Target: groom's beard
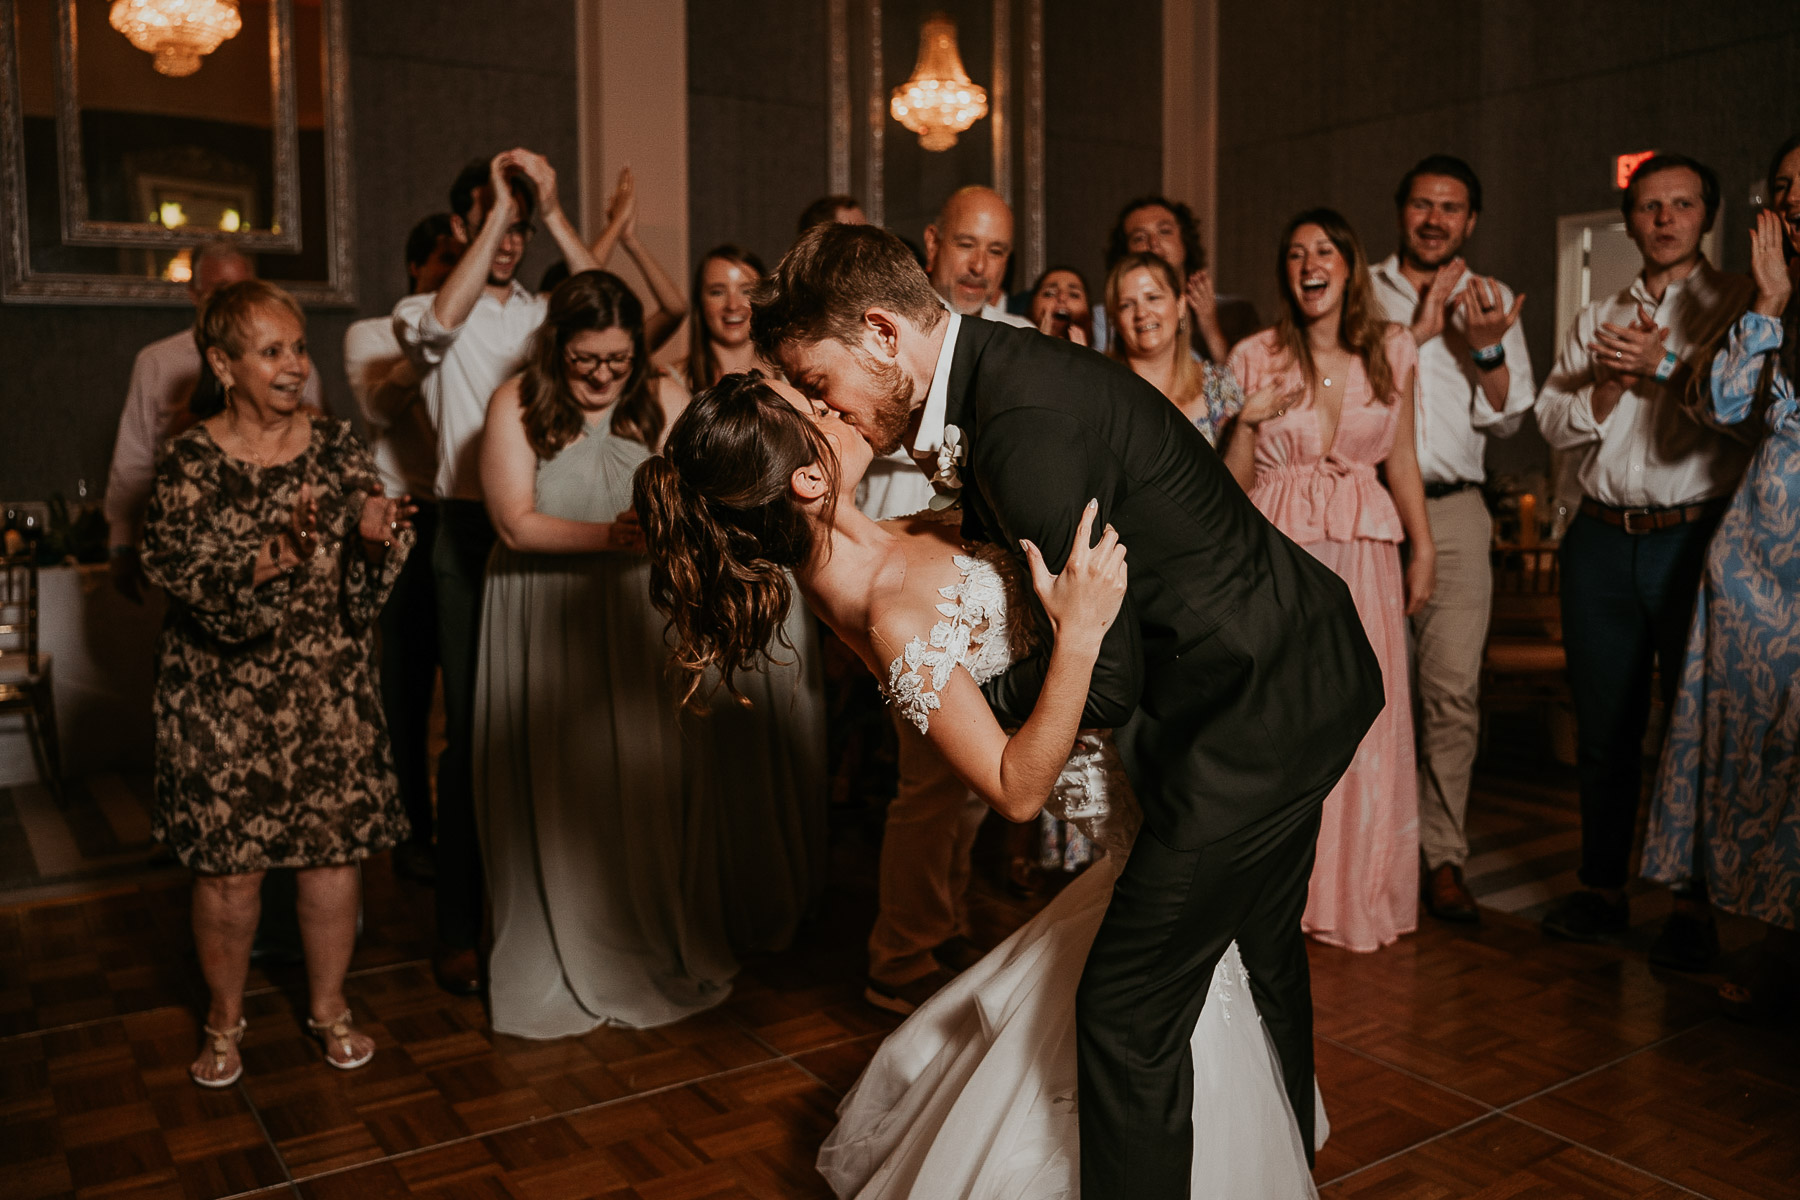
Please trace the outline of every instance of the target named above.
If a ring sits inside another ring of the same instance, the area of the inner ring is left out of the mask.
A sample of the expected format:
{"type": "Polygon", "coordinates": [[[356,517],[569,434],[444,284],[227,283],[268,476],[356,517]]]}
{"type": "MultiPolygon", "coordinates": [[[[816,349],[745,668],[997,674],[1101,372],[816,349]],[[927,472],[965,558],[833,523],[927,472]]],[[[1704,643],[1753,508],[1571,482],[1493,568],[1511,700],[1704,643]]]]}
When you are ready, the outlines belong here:
{"type": "Polygon", "coordinates": [[[864,367],[880,393],[867,424],[858,427],[877,455],[884,456],[891,454],[899,447],[911,417],[915,385],[897,363],[881,363],[865,355],[864,367]]]}

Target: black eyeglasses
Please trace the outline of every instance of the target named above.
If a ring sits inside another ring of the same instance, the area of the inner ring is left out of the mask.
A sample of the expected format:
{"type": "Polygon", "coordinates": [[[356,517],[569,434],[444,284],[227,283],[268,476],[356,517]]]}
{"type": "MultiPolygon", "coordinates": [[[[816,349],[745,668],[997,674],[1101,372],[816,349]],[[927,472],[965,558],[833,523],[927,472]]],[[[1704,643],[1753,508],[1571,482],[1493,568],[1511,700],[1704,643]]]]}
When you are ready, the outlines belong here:
{"type": "Polygon", "coordinates": [[[635,356],[633,351],[628,351],[602,356],[566,351],[565,360],[568,366],[581,377],[593,377],[604,366],[614,378],[629,372],[635,356]]]}

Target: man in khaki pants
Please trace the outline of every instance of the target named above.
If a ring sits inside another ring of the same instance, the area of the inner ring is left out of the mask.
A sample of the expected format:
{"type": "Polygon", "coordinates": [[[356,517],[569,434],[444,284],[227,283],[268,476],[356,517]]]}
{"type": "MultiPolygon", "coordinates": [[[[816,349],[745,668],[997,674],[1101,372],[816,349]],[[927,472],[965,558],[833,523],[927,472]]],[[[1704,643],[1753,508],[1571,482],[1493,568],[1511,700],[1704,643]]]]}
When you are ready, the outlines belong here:
{"type": "Polygon", "coordinates": [[[1428,605],[1412,619],[1419,705],[1420,835],[1425,867],[1424,902],[1432,916],[1461,923],[1478,921],[1478,910],[1462,876],[1468,853],[1465,816],[1479,730],[1478,685],[1491,607],[1491,522],[1483,495],[1485,437],[1510,437],[1536,400],[1524,334],[1517,320],[1523,301],[1495,279],[1470,274],[1460,254],[1475,228],[1482,203],[1480,181],[1466,162],[1447,155],[1431,155],[1406,172],[1395,194],[1401,248],[1373,271],[1377,294],[1388,318],[1409,326],[1419,348],[1416,435],[1431,530],[1437,549],[1437,587],[1428,605]]]}

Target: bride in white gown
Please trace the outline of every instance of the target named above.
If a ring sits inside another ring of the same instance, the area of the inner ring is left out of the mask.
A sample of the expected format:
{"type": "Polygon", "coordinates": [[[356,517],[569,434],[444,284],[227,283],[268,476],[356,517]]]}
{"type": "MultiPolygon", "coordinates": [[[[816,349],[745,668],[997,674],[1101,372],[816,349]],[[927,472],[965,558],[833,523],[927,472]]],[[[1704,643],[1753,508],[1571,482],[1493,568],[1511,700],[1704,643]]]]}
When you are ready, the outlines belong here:
{"type": "MultiPolygon", "coordinates": [[[[699,396],[670,433],[664,456],[640,468],[636,493],[653,563],[652,597],[671,620],[678,663],[695,681],[711,668],[729,680],[768,645],[791,568],[813,610],[884,679],[889,699],[929,737],[976,793],[1011,820],[1026,820],[1043,808],[1078,825],[1106,854],[1033,919],[927,1002],[884,1042],[839,1109],[840,1122],[822,1147],[818,1168],[840,1197],[1048,1200],[1079,1194],[1075,998],[1082,967],[1138,828],[1139,813],[1107,734],[1076,731],[1100,636],[1116,614],[1125,589],[1124,553],[1109,528],[1091,550],[1091,506],[1062,574],[1050,576],[1035,548],[1026,546],[1034,587],[1055,633],[1050,666],[1038,704],[1019,731],[1002,731],[978,689],[1026,651],[1031,637],[1021,569],[998,547],[963,545],[954,526],[926,518],[874,524],[850,500],[872,453],[859,432],[781,382],[734,375],[699,396]]],[[[1316,1197],[1274,1049],[1258,1015],[1235,945],[1219,962],[1190,1044],[1194,1071],[1193,1198],[1316,1197]]],[[[1320,1104],[1317,1143],[1328,1133],[1320,1104]]]]}

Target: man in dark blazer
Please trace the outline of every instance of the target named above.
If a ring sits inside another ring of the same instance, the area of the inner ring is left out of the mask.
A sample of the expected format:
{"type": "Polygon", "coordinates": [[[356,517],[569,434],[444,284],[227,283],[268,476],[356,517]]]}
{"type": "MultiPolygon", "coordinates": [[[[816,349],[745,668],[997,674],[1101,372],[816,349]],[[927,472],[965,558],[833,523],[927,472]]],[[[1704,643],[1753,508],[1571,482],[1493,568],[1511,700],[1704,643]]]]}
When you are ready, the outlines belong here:
{"type": "MultiPolygon", "coordinates": [[[[1261,517],[1198,431],[1161,394],[1122,365],[1066,341],[945,312],[903,242],[875,226],[821,226],[801,237],[764,284],[752,310],[753,339],[801,390],[846,415],[882,454],[903,443],[936,480],[961,482],[967,535],[1013,547],[1030,538],[1058,571],[1090,497],[1130,551],[1130,590],[1095,667],[1083,725],[1112,728],[1144,814],[1144,828],[1122,873],[1084,972],[1077,998],[1082,1196],[1139,1200],[1188,1195],[1192,1140],[1191,1036],[1219,958],[1236,939],[1261,1013],[1278,1047],[1287,1092],[1311,1161],[1314,1121],[1311,989],[1301,924],[1322,806],[1384,702],[1383,679],[1344,582],[1261,517]]],[[[1021,721],[1036,701],[1048,655],[1018,663],[986,689],[1002,720],[1021,721]]]]}

